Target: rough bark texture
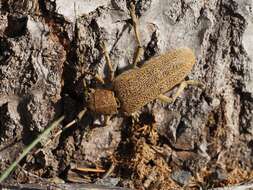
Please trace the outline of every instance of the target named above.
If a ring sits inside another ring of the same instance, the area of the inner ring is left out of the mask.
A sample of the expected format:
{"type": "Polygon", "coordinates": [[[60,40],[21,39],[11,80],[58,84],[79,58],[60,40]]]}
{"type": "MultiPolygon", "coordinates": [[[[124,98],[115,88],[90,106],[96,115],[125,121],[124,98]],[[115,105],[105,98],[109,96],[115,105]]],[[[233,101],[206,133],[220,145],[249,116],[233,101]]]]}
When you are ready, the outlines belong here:
{"type": "MultiPolygon", "coordinates": [[[[205,84],[205,89],[190,87],[172,104],[163,104],[158,101],[151,102],[131,117],[122,115],[114,115],[105,127],[103,116],[88,111],[77,126],[64,132],[61,136],[54,139],[55,130],[52,135],[53,142],[44,147],[42,142],[40,151],[30,153],[8,180],[12,182],[32,183],[59,179],[74,182],[82,182],[127,187],[134,189],[173,189],[188,188],[200,186],[206,188],[225,186],[247,181],[253,177],[253,59],[253,17],[251,0],[198,0],[142,0],[136,2],[136,12],[139,18],[141,39],[144,49],[140,66],[152,57],[178,47],[188,47],[194,50],[197,61],[191,73],[187,78],[198,80],[205,84]],[[80,173],[77,168],[103,168],[107,171],[110,167],[115,169],[105,177],[98,173],[80,173]]],[[[56,117],[63,113],[67,116],[65,123],[71,121],[80,110],[85,107],[87,98],[83,81],[91,88],[103,87],[95,82],[94,76],[85,74],[84,70],[99,74],[105,78],[108,73],[100,42],[105,41],[115,70],[117,75],[127,70],[132,62],[137,44],[136,43],[129,11],[130,0],[76,0],[72,1],[62,0],[39,0],[31,1],[1,0],[0,11],[0,171],[5,170],[17,156],[23,147],[30,142],[56,117]]],[[[166,95],[175,94],[175,88],[166,95]]]]}

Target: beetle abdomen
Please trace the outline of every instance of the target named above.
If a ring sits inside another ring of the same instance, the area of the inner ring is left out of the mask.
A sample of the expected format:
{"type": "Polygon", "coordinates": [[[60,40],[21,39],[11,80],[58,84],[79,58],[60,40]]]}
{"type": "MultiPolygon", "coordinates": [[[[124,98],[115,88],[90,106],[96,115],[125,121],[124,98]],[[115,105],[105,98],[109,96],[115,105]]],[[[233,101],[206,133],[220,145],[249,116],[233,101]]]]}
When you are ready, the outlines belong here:
{"type": "Polygon", "coordinates": [[[163,94],[171,89],[176,85],[180,83],[190,72],[195,62],[195,58],[194,54],[191,49],[187,48],[182,48],[180,49],[176,49],[159,56],[153,58],[146,62],[143,67],[127,71],[116,77],[113,82],[113,86],[117,97],[121,103],[122,110],[129,114],[134,112],[138,110],[143,106],[155,99],[161,94],[163,94]]]}

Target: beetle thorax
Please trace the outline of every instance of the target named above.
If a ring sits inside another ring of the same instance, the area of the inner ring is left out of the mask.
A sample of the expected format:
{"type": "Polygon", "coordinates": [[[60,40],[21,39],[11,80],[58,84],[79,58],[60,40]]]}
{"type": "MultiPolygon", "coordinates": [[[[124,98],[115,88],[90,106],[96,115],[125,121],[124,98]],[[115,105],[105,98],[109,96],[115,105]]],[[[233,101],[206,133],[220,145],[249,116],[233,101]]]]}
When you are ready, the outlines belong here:
{"type": "Polygon", "coordinates": [[[113,91],[104,89],[96,89],[95,91],[91,93],[89,97],[88,104],[89,109],[96,113],[103,114],[107,114],[109,115],[117,113],[117,104],[115,96],[113,91]]]}

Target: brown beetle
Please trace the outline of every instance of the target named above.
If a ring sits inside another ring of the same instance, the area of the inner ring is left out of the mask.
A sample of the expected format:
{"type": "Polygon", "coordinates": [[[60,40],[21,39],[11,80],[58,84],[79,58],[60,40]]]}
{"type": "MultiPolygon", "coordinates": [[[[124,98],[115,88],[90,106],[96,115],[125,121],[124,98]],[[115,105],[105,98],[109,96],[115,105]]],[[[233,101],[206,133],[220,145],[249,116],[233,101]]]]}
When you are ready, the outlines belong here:
{"type": "MultiPolygon", "coordinates": [[[[180,49],[176,49],[157,57],[153,58],[145,63],[143,67],[131,69],[121,74],[115,78],[112,82],[113,90],[101,89],[96,89],[90,96],[88,103],[90,109],[96,113],[105,114],[113,114],[117,113],[118,106],[116,102],[120,102],[120,109],[124,112],[128,114],[134,113],[134,112],[139,110],[143,106],[157,98],[164,98],[162,99],[168,102],[172,102],[177,97],[171,98],[162,96],[160,95],[168,91],[181,82],[190,72],[195,62],[195,58],[193,53],[191,49],[185,48],[180,49]]],[[[193,83],[196,81],[185,81],[181,84],[189,83],[193,83]]]]}
{"type": "Polygon", "coordinates": [[[90,94],[88,102],[88,107],[96,113],[108,115],[117,113],[119,107],[125,114],[130,114],[135,112],[148,103],[157,98],[170,103],[174,101],[188,84],[200,84],[199,82],[190,80],[188,81],[183,81],[185,77],[189,74],[195,62],[195,57],[193,51],[188,48],[175,49],[164,54],[153,58],[148,61],[141,68],[135,67],[142,50],[140,41],[137,20],[133,3],[131,6],[130,12],[138,45],[136,56],[134,60],[134,68],[127,71],[121,74],[114,79],[114,74],[109,56],[104,43],[101,44],[104,51],[105,58],[111,74],[110,77],[112,84],[112,90],[102,89],[96,89],[90,94]],[[176,94],[172,98],[162,95],[180,83],[181,84],[176,94]]]}

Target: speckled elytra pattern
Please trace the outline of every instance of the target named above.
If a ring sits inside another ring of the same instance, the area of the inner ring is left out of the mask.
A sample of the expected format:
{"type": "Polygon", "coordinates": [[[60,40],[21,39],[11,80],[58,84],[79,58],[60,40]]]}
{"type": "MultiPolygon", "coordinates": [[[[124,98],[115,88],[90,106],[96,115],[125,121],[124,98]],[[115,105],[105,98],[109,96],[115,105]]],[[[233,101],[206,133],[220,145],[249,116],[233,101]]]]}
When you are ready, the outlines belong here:
{"type": "Polygon", "coordinates": [[[115,78],[113,82],[113,87],[117,97],[121,103],[121,109],[125,112],[129,114],[134,112],[138,110],[143,106],[155,99],[161,94],[163,94],[171,89],[176,85],[180,83],[191,70],[195,62],[195,58],[194,54],[191,49],[187,48],[183,48],[179,49],[173,50],[157,57],[155,57],[146,62],[143,67],[127,71],[115,78]]]}

